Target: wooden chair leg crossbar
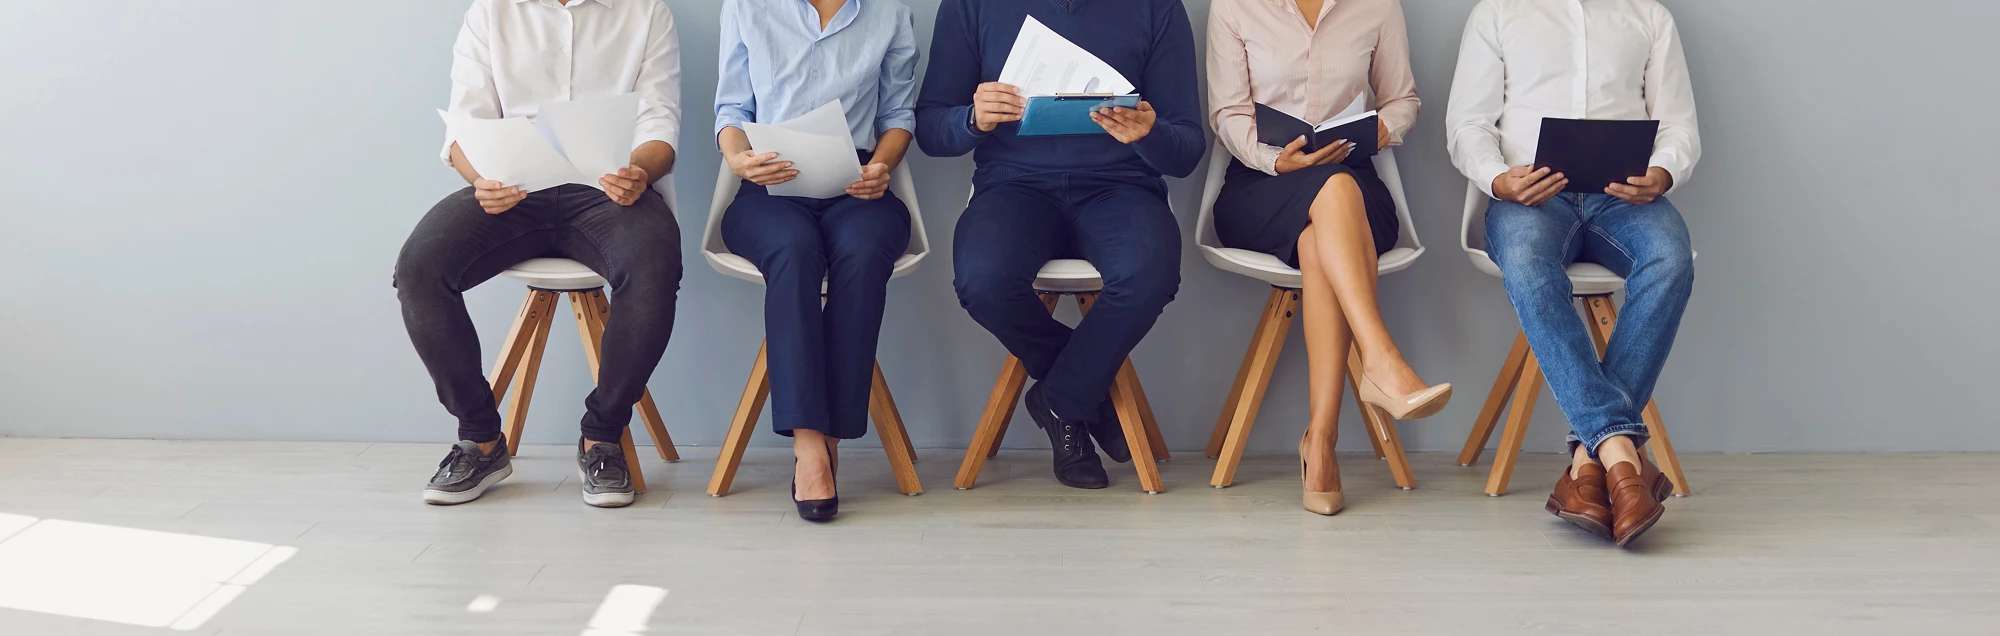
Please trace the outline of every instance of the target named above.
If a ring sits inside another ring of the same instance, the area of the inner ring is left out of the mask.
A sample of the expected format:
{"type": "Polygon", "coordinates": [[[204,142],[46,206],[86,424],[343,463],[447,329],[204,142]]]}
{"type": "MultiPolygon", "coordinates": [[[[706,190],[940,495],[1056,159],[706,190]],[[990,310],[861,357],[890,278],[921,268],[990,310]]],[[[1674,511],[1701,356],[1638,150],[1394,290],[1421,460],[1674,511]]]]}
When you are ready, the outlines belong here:
{"type": "MultiPolygon", "coordinates": [[[[599,371],[603,332],[612,310],[601,288],[569,291],[554,291],[530,288],[504,343],[501,356],[494,366],[490,382],[496,403],[503,407],[503,423],[510,455],[517,453],[543,355],[549,336],[559,293],[567,293],[575,317],[586,358],[594,381],[599,371]],[[510,392],[514,395],[510,403],[506,399],[510,392]]],[[[648,389],[635,406],[636,413],[647,429],[661,460],[674,463],[680,459],[648,389]]],[[[621,442],[635,489],[642,492],[647,488],[632,434],[627,428],[621,442]]]]}
{"type": "MultiPolygon", "coordinates": [[[[1502,410],[1506,409],[1506,422],[1485,491],[1490,497],[1505,494],[1545,378],[1538,361],[1522,332],[1517,337],[1458,459],[1460,466],[1471,466],[1477,461],[1499,420],[1502,410]]],[[[1648,448],[1655,461],[1672,482],[1675,496],[1686,496],[1691,492],[1655,401],[1649,400],[1641,415],[1651,437],[1648,448]]],[[[1609,294],[1578,296],[1583,303],[1588,329],[1601,357],[1615,327],[1617,310],[1609,294]]]]}
{"type": "MultiPolygon", "coordinates": [[[[1122,427],[1142,489],[1156,495],[1164,490],[1156,463],[1169,460],[1170,456],[1133,364],[1128,357],[1122,365],[1108,391],[1122,427]]],[[[1006,359],[977,426],[972,444],[967,450],[954,484],[957,489],[972,489],[986,460],[996,455],[1021,397],[1028,375],[1022,361],[1010,354],[1006,359]]],[[[1081,313],[1087,314],[1098,297],[1098,292],[1073,293],[1081,313]]],[[[1036,292],[1048,311],[1053,312],[1064,293],[1036,292]]]]}
{"type": "MultiPolygon", "coordinates": [[[[760,347],[723,444],[716,468],[707,490],[712,497],[727,495],[770,391],[767,356],[768,343],[760,347]]],[[[923,492],[914,467],[916,457],[906,430],[879,364],[874,365],[869,405],[870,413],[901,492],[913,496],[923,492]]]]}
{"type": "MultiPolygon", "coordinates": [[[[1211,487],[1222,488],[1231,485],[1287,337],[1300,309],[1300,290],[1273,287],[1238,373],[1207,445],[1207,456],[1218,461],[1211,480],[1211,487]]],[[[1388,461],[1394,481],[1405,490],[1414,488],[1415,482],[1394,421],[1385,411],[1360,402],[1357,379],[1362,372],[1358,349],[1349,349],[1347,378],[1377,457],[1388,461]]]]}

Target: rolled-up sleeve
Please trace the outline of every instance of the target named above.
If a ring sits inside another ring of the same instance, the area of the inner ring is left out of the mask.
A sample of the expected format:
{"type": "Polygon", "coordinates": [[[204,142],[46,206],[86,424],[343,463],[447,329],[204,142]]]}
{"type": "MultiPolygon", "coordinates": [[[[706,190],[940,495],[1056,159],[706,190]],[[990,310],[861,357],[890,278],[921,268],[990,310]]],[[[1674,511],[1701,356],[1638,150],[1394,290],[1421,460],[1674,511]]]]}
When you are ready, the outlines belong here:
{"type": "Polygon", "coordinates": [[[911,11],[899,3],[894,35],[881,67],[879,89],[880,101],[875,125],[877,136],[893,129],[902,129],[914,133],[916,129],[915,105],[917,85],[916,79],[919,53],[915,36],[911,11]]]}
{"type": "Polygon", "coordinates": [[[1673,179],[1669,194],[1688,181],[1701,152],[1697,117],[1692,85],[1675,21],[1665,7],[1657,7],[1657,12],[1652,21],[1655,37],[1644,77],[1644,92],[1648,113],[1660,123],[1650,164],[1667,170],[1673,179]]]}
{"type": "Polygon", "coordinates": [[[1455,166],[1482,191],[1492,197],[1493,181],[1510,169],[1501,146],[1501,134],[1498,124],[1505,102],[1505,68],[1498,43],[1496,15],[1490,2],[1482,2],[1474,7],[1465,29],[1446,114],[1447,146],[1455,166]]]}
{"type": "MultiPolygon", "coordinates": [[[[450,74],[451,87],[447,112],[454,116],[481,119],[497,119],[501,117],[501,106],[492,71],[490,49],[490,12],[486,0],[480,0],[468,9],[453,48],[453,63],[450,74]]],[[[457,140],[448,124],[440,157],[447,166],[452,165],[450,149],[457,140]]]]}
{"type": "Polygon", "coordinates": [[[721,9],[719,37],[718,77],[714,103],[715,120],[713,133],[718,136],[722,130],[732,126],[740,128],[746,123],[755,121],[756,107],[754,89],[750,73],[748,45],[742,39],[738,20],[739,0],[726,0],[721,9]]]}
{"type": "Polygon", "coordinates": [[[661,141],[678,150],[681,110],[681,94],[680,83],[681,65],[678,39],[672,14],[663,3],[655,7],[652,13],[645,55],[635,87],[640,97],[641,108],[636,126],[634,148],[650,141],[661,141]]]}

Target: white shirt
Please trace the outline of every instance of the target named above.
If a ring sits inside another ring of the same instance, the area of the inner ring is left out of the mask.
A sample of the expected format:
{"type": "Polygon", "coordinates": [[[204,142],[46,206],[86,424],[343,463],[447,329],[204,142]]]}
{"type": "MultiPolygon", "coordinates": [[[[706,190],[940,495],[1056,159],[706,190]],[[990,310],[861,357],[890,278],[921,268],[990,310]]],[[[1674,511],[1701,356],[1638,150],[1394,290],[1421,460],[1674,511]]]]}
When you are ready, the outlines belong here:
{"type": "MultiPolygon", "coordinates": [[[[639,93],[641,108],[636,124],[634,147],[649,141],[661,141],[677,148],[680,118],[680,64],[677,35],[671,13],[661,0],[571,0],[567,6],[555,0],[474,0],[454,46],[449,112],[476,118],[534,117],[541,103],[639,93]]],[[[449,165],[452,140],[448,130],[443,156],[449,165]]]]}
{"type": "Polygon", "coordinates": [[[1657,0],[1482,0],[1473,10],[1466,27],[1446,116],[1447,144],[1456,167],[1491,197],[1492,181],[1513,166],[1531,165],[1535,157],[1542,117],[1661,121],[1650,163],[1670,172],[1675,189],[1687,182],[1701,153],[1692,87],[1674,18],[1657,0]]]}

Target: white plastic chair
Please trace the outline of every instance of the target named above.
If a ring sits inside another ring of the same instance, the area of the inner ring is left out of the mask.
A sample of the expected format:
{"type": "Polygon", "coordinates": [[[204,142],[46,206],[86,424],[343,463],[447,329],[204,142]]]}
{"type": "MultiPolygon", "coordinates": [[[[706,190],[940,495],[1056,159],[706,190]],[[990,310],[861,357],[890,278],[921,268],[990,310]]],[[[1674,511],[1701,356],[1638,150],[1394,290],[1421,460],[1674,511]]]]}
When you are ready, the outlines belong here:
{"type": "MultiPolygon", "coordinates": [[[[1545,377],[1523,331],[1519,332],[1457,461],[1463,466],[1471,466],[1483,451],[1504,408],[1508,407],[1507,421],[1485,491],[1490,497],[1505,494],[1545,377]]],[[[1611,295],[1624,289],[1625,280],[1601,265],[1581,262],[1568,265],[1566,272],[1573,287],[1573,297],[1583,302],[1587,325],[1601,356],[1615,326],[1617,311],[1611,295]]],[[[1485,215],[1491,200],[1476,184],[1468,183],[1461,235],[1462,247],[1478,270],[1498,278],[1503,273],[1485,249],[1485,215]]],[[[1661,470],[1672,480],[1676,497],[1691,493],[1655,401],[1649,401],[1642,414],[1652,440],[1648,446],[1661,470]]]]}
{"type": "MultiPolygon", "coordinates": [[[[766,353],[767,345],[761,345],[724,442],[707,493],[720,498],[728,493],[770,390],[766,353]]],[[[874,366],[870,404],[870,411],[901,492],[913,496],[923,492],[913,465],[916,456],[879,364],[874,366]]],[[[741,181],[725,164],[719,169],[709,216],[702,239],[702,254],[714,269],[723,275],[760,284],[765,283],[761,271],[750,261],[729,251],[718,228],[740,188],[741,181]]],[[[930,250],[916,191],[907,164],[903,163],[891,174],[890,189],[908,208],[911,233],[905,253],[895,262],[891,278],[899,278],[913,272],[930,250]]]]}
{"type": "MultiPolygon", "coordinates": [[[[1115,377],[1109,395],[1123,428],[1142,489],[1152,495],[1164,491],[1156,464],[1171,459],[1134,366],[1128,357],[1115,377]]],[[[985,461],[997,455],[1028,377],[1024,364],[1010,353],[1004,363],[954,482],[956,489],[967,490],[974,486],[985,461]]],[[[1051,314],[1063,296],[1073,296],[1081,313],[1087,314],[1103,287],[1102,276],[1090,262],[1079,259],[1056,259],[1048,262],[1039,270],[1032,287],[1051,314]]]]}
{"type": "MultiPolygon", "coordinates": [[[[502,346],[502,353],[489,379],[496,403],[505,405],[503,419],[510,455],[516,454],[560,293],[568,295],[594,381],[598,374],[603,332],[611,309],[603,291],[607,281],[579,261],[562,258],[538,258],[524,261],[501,273],[528,286],[527,296],[502,346]],[[511,404],[504,401],[510,390],[515,396],[511,404]]],[[[645,391],[634,409],[648,430],[660,459],[671,463],[680,460],[649,390],[645,391]]],[[[636,491],[644,492],[647,487],[631,433],[628,427],[621,443],[636,491]]],[[[679,218],[671,173],[652,184],[679,218]]]]}
{"type": "MultiPolygon", "coordinates": [[[[1262,281],[1272,286],[1256,330],[1208,443],[1207,456],[1218,460],[1210,484],[1217,489],[1231,484],[1289,331],[1300,306],[1301,272],[1270,254],[1222,246],[1215,229],[1214,208],[1234,156],[1218,141],[1212,150],[1201,212],[1197,224],[1197,244],[1207,262],[1220,269],[1262,281]]],[[[1389,189],[1401,225],[1397,245],[1378,257],[1378,276],[1407,269],[1425,251],[1416,234],[1393,149],[1384,149],[1373,158],[1376,172],[1389,189]]],[[[1393,420],[1387,413],[1360,403],[1357,382],[1361,369],[1358,349],[1349,350],[1347,376],[1377,456],[1388,460],[1395,482],[1406,490],[1414,488],[1415,482],[1393,420]]]]}

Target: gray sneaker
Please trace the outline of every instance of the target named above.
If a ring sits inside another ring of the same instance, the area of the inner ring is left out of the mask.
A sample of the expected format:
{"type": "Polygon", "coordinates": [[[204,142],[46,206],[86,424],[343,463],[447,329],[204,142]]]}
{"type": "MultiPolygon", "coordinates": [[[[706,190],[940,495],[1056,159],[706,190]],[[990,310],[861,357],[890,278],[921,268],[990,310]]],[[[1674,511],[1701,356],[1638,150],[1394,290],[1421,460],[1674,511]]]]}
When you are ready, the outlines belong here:
{"type": "Polygon", "coordinates": [[[580,439],[578,449],[579,478],[581,482],[584,503],[597,507],[612,508],[628,506],[633,502],[635,492],[622,448],[616,443],[601,443],[584,449],[587,442],[580,439]]]}
{"type": "Polygon", "coordinates": [[[426,503],[437,505],[455,505],[478,499],[488,488],[510,476],[513,471],[504,434],[490,454],[482,454],[476,442],[467,440],[456,443],[444,459],[424,490],[423,497],[426,503]]]}

